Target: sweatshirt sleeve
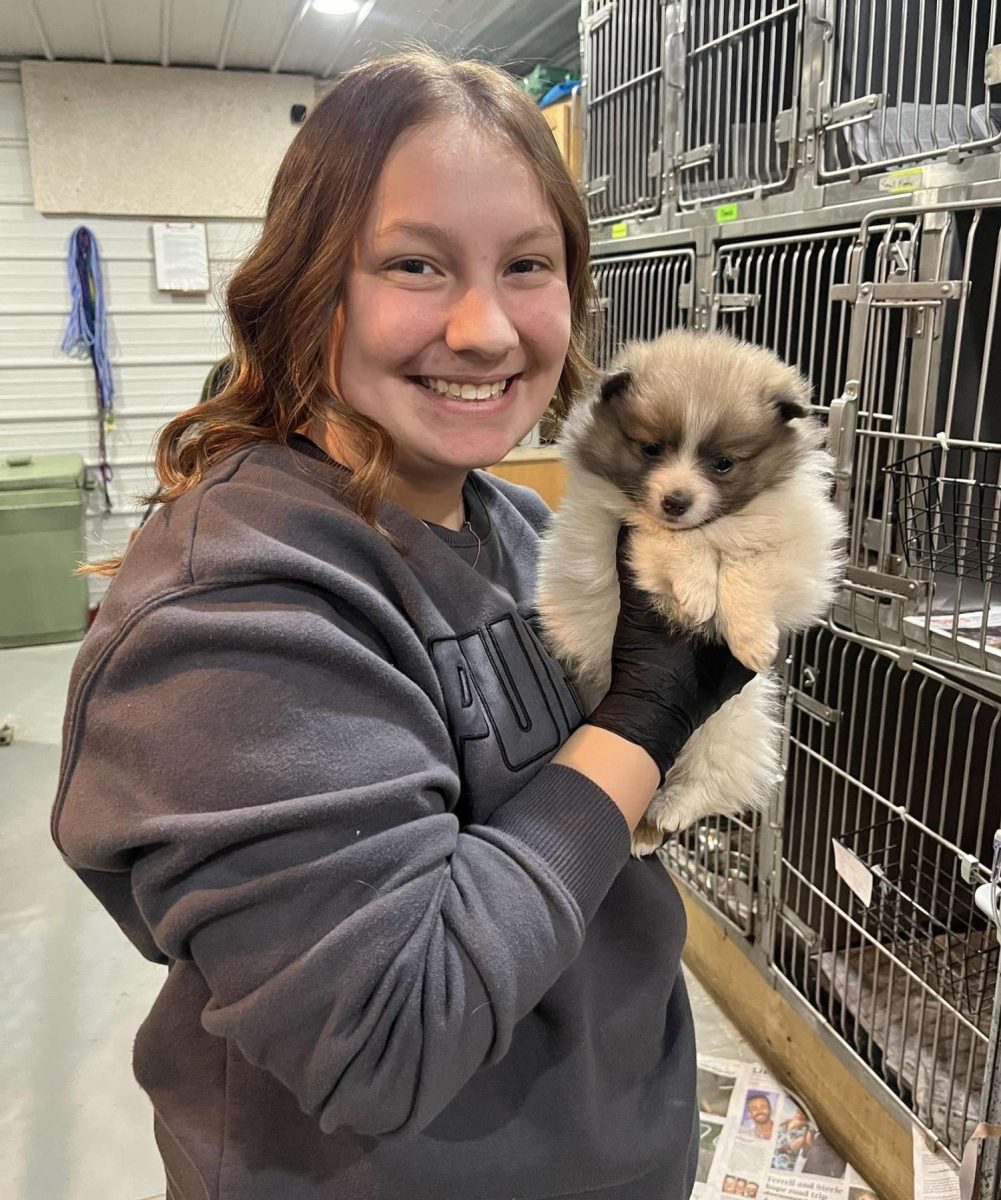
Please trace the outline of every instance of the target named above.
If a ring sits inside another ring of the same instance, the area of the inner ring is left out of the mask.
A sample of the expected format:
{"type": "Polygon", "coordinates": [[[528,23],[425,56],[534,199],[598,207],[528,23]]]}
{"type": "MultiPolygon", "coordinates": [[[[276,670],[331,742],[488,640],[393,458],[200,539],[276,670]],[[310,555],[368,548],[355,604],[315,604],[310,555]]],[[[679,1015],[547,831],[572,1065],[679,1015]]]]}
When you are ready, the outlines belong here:
{"type": "Polygon", "coordinates": [[[53,819],[55,839],[69,862],[125,925],[127,906],[164,957],[194,960],[212,992],[202,1023],[211,1033],[234,1040],[245,1059],[275,1075],[327,1132],[344,1125],[366,1134],[405,1134],[425,1128],[478,1068],[505,1055],[515,1023],[534,1006],[579,952],[587,922],[628,857],[628,825],[604,792],[569,768],[549,764],[481,826],[460,827],[453,810],[461,787],[448,730],[431,696],[394,665],[388,646],[363,619],[308,588],[253,583],[174,598],[135,619],[76,682],[68,717],[62,781],[53,819]],[[127,885],[127,903],[102,896],[102,880],[127,885]]]}

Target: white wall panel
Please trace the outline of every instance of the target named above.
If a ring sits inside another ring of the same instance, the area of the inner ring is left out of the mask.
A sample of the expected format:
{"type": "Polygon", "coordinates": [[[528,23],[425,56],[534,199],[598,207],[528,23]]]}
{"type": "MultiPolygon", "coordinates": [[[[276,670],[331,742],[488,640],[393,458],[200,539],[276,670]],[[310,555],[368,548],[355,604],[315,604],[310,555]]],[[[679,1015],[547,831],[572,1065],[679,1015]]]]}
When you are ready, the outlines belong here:
{"type": "MultiPolygon", "coordinates": [[[[156,487],[150,458],[157,433],[172,416],[196,403],[210,366],[227,351],[221,304],[226,280],[259,235],[260,221],[207,220],[212,290],[207,296],[175,297],[156,291],[150,226],[154,217],[41,216],[33,206],[20,84],[8,72],[0,76],[0,452],[81,453],[93,477],[98,459],[98,431],[93,373],[88,360],[74,360],[59,349],[70,308],[66,263],[69,236],[78,225],[86,224],[97,237],[106,287],[110,347],[114,369],[116,427],[108,437],[108,456],[113,470],[111,515],[104,514],[99,489],[90,491],[87,548],[91,561],[122,550],[141,515],[136,497],[156,487]]],[[[108,585],[104,577],[92,576],[91,598],[96,603],[108,585]]]]}
{"type": "Polygon", "coordinates": [[[46,213],[88,212],[137,216],[156,213],[175,218],[212,216],[238,219],[262,216],[274,173],[296,131],[289,112],[296,103],[309,107],[315,94],[309,77],[255,72],[218,71],[111,64],[24,61],[21,69],[36,207],[46,213]]]}

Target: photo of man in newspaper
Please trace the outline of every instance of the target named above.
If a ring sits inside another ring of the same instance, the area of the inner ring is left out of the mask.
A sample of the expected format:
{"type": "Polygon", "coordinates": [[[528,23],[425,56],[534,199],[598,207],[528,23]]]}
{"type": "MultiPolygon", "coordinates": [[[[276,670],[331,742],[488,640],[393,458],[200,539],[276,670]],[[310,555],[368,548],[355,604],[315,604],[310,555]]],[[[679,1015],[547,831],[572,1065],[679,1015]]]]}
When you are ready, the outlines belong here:
{"type": "Polygon", "coordinates": [[[775,1125],[773,1117],[778,1099],[778,1093],[749,1090],[746,1097],[744,1113],[740,1129],[741,1134],[763,1140],[770,1140],[773,1136],[775,1125]]]}

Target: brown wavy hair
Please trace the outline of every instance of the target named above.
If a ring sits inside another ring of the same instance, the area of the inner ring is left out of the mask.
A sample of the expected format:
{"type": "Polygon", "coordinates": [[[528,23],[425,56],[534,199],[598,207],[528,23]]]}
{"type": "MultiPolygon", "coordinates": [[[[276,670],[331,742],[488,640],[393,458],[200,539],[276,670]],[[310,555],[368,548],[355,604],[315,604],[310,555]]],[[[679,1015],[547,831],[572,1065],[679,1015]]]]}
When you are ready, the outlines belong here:
{"type": "MultiPolygon", "coordinates": [[[[233,276],[227,291],[232,370],[224,388],[211,399],[174,417],[158,436],[154,465],[162,488],[146,502],[169,503],[197,484],[215,463],[252,442],[286,442],[292,433],[316,417],[335,422],[358,450],[362,465],[354,471],[344,497],[361,517],[378,528],[375,513],[388,488],[393,465],[393,439],[378,423],[359,414],[331,392],[328,383],[331,331],[354,248],[386,158],[402,133],[442,117],[459,115],[497,132],[527,159],[560,219],[564,233],[571,316],[571,342],[552,406],[558,418],[593,370],[587,357],[596,306],[589,268],[588,220],[578,189],[541,114],[512,77],[496,67],[474,61],[452,61],[428,50],[401,53],[359,66],[344,74],[316,105],[286,152],[273,183],[259,242],[233,276]]],[[[112,575],[122,560],[118,556],[88,568],[112,575]]]]}

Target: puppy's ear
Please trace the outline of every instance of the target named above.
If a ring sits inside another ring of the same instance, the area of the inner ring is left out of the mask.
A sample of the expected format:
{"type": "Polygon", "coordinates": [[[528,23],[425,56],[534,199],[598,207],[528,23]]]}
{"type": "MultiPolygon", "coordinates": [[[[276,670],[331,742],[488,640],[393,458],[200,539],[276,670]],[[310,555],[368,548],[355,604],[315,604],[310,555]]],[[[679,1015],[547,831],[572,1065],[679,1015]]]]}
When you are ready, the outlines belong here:
{"type": "Polygon", "coordinates": [[[632,373],[627,369],[623,369],[605,377],[601,385],[600,394],[602,402],[609,402],[614,400],[625,392],[632,382],[632,373]]]}
{"type": "Polygon", "coordinates": [[[800,396],[789,393],[783,393],[774,397],[772,401],[780,423],[787,423],[795,419],[807,416],[809,411],[800,396]]]}

